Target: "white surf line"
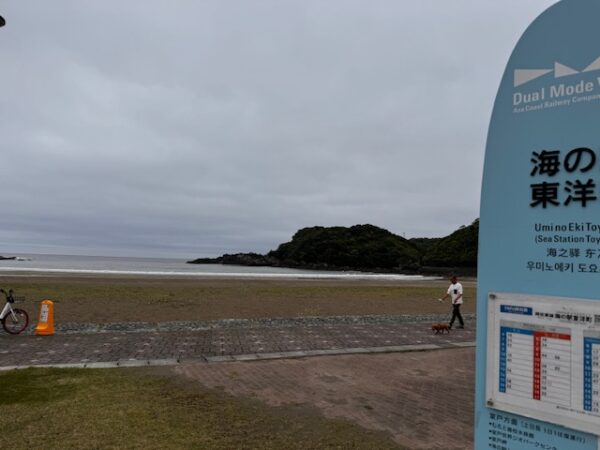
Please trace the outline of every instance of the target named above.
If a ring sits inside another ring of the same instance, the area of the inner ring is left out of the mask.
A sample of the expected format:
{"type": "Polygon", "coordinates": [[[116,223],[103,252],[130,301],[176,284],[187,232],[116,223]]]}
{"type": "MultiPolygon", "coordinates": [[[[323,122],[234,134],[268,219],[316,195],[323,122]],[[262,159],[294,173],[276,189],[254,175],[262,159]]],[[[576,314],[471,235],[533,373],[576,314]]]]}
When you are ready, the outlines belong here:
{"type": "Polygon", "coordinates": [[[22,365],[0,366],[0,372],[5,371],[33,368],[87,368],[91,369],[166,366],[178,365],[184,363],[212,363],[288,359],[295,359],[307,357],[367,354],[398,353],[475,347],[475,341],[469,342],[446,343],[440,344],[415,344],[396,346],[354,348],[296,351],[216,356],[173,359],[131,359],[103,362],[58,363],[54,364],[40,364],[22,365]]]}
{"type": "Polygon", "coordinates": [[[247,272],[200,272],[156,271],[122,271],[106,269],[57,269],[13,267],[0,267],[0,272],[35,273],[99,275],[116,275],[129,276],[133,275],[142,276],[167,276],[188,277],[247,278],[286,279],[290,278],[311,279],[331,279],[364,280],[411,281],[428,281],[441,279],[441,277],[418,275],[386,274],[365,272],[364,273],[356,272],[348,273],[342,272],[322,273],[324,272],[312,273],[308,272],[300,273],[273,273],[247,272]]]}

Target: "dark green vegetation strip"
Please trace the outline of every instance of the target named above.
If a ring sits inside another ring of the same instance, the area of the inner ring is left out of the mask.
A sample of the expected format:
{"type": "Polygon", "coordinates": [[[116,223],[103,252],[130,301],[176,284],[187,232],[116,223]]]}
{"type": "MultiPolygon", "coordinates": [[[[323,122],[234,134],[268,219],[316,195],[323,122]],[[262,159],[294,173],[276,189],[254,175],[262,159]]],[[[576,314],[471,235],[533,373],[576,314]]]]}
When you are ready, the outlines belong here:
{"type": "Polygon", "coordinates": [[[365,430],[346,421],[325,419],[314,411],[301,406],[271,407],[254,400],[242,399],[217,391],[175,382],[171,378],[149,374],[140,370],[27,369],[0,374],[2,393],[0,397],[0,412],[5,432],[0,437],[0,448],[25,449],[38,448],[53,449],[134,448],[159,449],[399,449],[387,435],[365,430]]]}

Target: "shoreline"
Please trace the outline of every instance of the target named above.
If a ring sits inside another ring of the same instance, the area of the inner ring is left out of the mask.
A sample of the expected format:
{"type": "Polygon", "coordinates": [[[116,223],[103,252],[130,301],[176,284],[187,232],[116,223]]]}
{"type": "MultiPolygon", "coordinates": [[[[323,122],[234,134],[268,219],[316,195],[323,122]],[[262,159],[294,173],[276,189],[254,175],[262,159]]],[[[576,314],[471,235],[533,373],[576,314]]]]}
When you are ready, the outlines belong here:
{"type": "Polygon", "coordinates": [[[0,268],[0,276],[43,277],[49,276],[62,277],[115,277],[136,278],[140,277],[159,278],[206,279],[233,279],[296,280],[300,279],[315,280],[374,281],[378,280],[399,282],[406,281],[434,281],[446,278],[441,276],[414,274],[397,274],[362,272],[344,272],[334,271],[330,274],[322,272],[290,273],[264,273],[242,272],[188,272],[154,271],[127,271],[83,269],[40,269],[35,268],[13,269],[0,268]]]}
{"type": "MultiPolygon", "coordinates": [[[[158,275],[150,273],[111,272],[63,271],[30,271],[24,270],[14,271],[0,270],[0,288],[3,280],[14,279],[52,280],[61,281],[77,280],[86,281],[98,281],[102,280],[129,281],[142,280],[146,282],[175,282],[179,281],[187,284],[224,283],[228,281],[239,282],[247,281],[253,283],[290,283],[313,284],[366,285],[370,284],[395,286],[410,285],[432,285],[447,286],[449,282],[448,277],[439,276],[435,277],[419,276],[404,278],[393,279],[375,276],[369,277],[299,277],[295,275],[282,274],[272,277],[254,276],[250,274],[225,273],[221,274],[210,273],[202,274],[191,274],[163,273],[158,275]]],[[[476,287],[478,277],[458,277],[460,282],[465,286],[476,287]]]]}

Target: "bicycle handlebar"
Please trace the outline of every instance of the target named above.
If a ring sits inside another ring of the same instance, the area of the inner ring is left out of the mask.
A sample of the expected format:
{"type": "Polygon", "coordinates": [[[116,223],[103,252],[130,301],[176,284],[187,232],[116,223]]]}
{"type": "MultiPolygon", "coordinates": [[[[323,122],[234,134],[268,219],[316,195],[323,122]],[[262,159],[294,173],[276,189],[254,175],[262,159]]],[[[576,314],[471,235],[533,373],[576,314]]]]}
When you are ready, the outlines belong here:
{"type": "Polygon", "coordinates": [[[0,288],[0,293],[2,293],[5,295],[6,299],[9,303],[14,303],[13,289],[9,289],[9,291],[7,292],[2,288],[0,288]]]}

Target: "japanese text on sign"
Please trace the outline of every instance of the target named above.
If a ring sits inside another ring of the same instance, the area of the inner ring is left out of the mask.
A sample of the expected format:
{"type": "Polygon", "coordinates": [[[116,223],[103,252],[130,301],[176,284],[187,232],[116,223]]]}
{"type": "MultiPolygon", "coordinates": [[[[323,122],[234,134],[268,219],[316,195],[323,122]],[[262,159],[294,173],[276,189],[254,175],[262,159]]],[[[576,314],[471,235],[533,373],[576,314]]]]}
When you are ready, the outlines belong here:
{"type": "Polygon", "coordinates": [[[596,163],[596,153],[592,149],[585,147],[580,147],[568,151],[563,159],[560,150],[549,150],[533,151],[531,159],[532,167],[530,175],[543,181],[530,184],[531,190],[531,207],[539,207],[544,208],[565,205],[578,204],[582,207],[587,207],[589,203],[597,200],[595,179],[580,175],[586,174],[592,170],[596,163]],[[566,180],[562,187],[560,182],[546,180],[550,180],[562,171],[575,175],[573,179],[566,180]]]}

